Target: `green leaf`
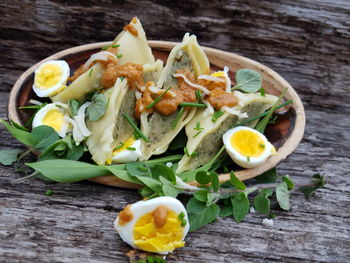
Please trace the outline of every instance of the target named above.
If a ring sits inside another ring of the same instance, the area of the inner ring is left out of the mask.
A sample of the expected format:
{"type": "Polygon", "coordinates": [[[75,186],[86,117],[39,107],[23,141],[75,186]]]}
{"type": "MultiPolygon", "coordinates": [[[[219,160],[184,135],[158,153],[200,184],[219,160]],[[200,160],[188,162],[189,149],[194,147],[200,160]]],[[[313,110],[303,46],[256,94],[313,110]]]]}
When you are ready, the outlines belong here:
{"type": "Polygon", "coordinates": [[[290,206],[289,205],[289,194],[288,187],[286,182],[281,182],[276,188],[276,197],[280,207],[285,210],[289,210],[290,206]]]}
{"type": "Polygon", "coordinates": [[[122,169],[119,168],[118,165],[114,165],[108,166],[109,165],[103,167],[108,170],[114,175],[120,179],[121,179],[128,182],[138,184],[142,184],[136,177],[132,176],[126,171],[122,169]]]}
{"type": "Polygon", "coordinates": [[[151,174],[149,167],[144,163],[142,162],[130,162],[126,164],[126,169],[129,174],[129,175],[137,177],[138,176],[150,176],[151,174]]]}
{"type": "Polygon", "coordinates": [[[270,188],[266,188],[268,189],[262,189],[261,188],[260,193],[266,195],[264,196],[268,197],[272,195],[274,191],[270,188]]]}
{"type": "Polygon", "coordinates": [[[26,165],[38,171],[46,177],[56,182],[69,183],[77,182],[95,177],[109,175],[110,173],[108,170],[101,166],[99,166],[77,161],[60,159],[56,159],[52,160],[48,160],[30,163],[26,163],[26,165]]]}
{"type": "Polygon", "coordinates": [[[163,191],[162,190],[162,184],[158,181],[155,179],[151,177],[145,176],[139,176],[136,178],[142,182],[142,184],[143,184],[155,192],[163,191]]]}
{"type": "Polygon", "coordinates": [[[174,186],[170,181],[165,178],[161,176],[160,175],[159,179],[162,184],[162,190],[165,196],[168,196],[176,198],[180,191],[176,188],[174,186]]]}
{"type": "Polygon", "coordinates": [[[257,72],[253,70],[249,69],[241,69],[236,72],[236,86],[232,89],[239,89],[245,92],[256,92],[260,90],[262,83],[262,79],[261,75],[257,72]]]}
{"type": "Polygon", "coordinates": [[[165,165],[161,164],[157,164],[151,167],[151,171],[153,178],[158,178],[161,176],[165,178],[173,184],[177,183],[176,182],[176,179],[175,172],[169,167],[165,165]]]}
{"type": "Polygon", "coordinates": [[[262,214],[268,214],[270,211],[270,201],[267,196],[263,193],[259,193],[254,199],[254,206],[257,211],[262,214]]]}
{"type": "Polygon", "coordinates": [[[230,206],[225,206],[220,208],[220,217],[224,218],[225,217],[232,216],[233,214],[233,210],[232,205],[228,205],[230,206]]]}
{"type": "Polygon", "coordinates": [[[33,146],[40,151],[43,151],[56,141],[60,139],[60,137],[57,133],[52,127],[46,125],[42,125],[33,129],[31,134],[32,140],[34,144],[33,146]]]}
{"type": "Polygon", "coordinates": [[[230,180],[233,186],[240,190],[244,190],[246,189],[246,185],[236,177],[233,171],[231,171],[230,176],[230,180]]]}
{"type": "Polygon", "coordinates": [[[12,126],[8,123],[2,119],[0,117],[0,123],[2,123],[7,129],[9,133],[13,136],[19,141],[26,145],[30,146],[34,146],[35,144],[33,141],[31,134],[31,133],[24,131],[21,129],[16,128],[12,126]]]}
{"type": "Polygon", "coordinates": [[[277,173],[276,168],[273,168],[260,175],[255,178],[259,184],[264,184],[273,183],[277,182],[277,173]]]}
{"type": "Polygon", "coordinates": [[[68,103],[69,107],[73,117],[77,115],[78,113],[78,111],[80,107],[80,102],[78,100],[74,99],[70,99],[68,103]]]}
{"type": "Polygon", "coordinates": [[[0,150],[0,163],[4,165],[11,165],[15,162],[16,162],[18,154],[22,151],[19,149],[6,149],[4,150],[0,150]]]}
{"type": "Polygon", "coordinates": [[[145,186],[145,187],[139,189],[139,194],[143,197],[148,197],[150,196],[155,192],[153,191],[149,188],[145,186]]]}
{"type": "Polygon", "coordinates": [[[200,171],[196,173],[195,178],[198,183],[203,184],[209,184],[211,180],[211,178],[206,171],[200,171]]]}
{"type": "Polygon", "coordinates": [[[92,121],[96,121],[100,119],[105,113],[107,106],[107,100],[105,96],[103,94],[95,93],[93,97],[92,98],[92,102],[87,108],[87,115],[89,120],[92,121]]]}
{"type": "Polygon", "coordinates": [[[199,201],[204,202],[206,203],[208,199],[207,197],[208,191],[204,190],[199,190],[194,193],[194,198],[195,198],[199,201]]]}
{"type": "Polygon", "coordinates": [[[313,185],[300,187],[300,189],[299,190],[304,194],[305,198],[309,199],[314,193],[317,189],[324,187],[324,186],[326,182],[324,176],[322,176],[319,174],[314,174],[313,177],[314,179],[311,181],[313,185]]]}
{"type": "Polygon", "coordinates": [[[285,88],[280,95],[277,100],[274,104],[270,109],[267,114],[263,119],[259,121],[255,127],[256,130],[262,133],[264,133],[265,129],[269,122],[271,118],[273,113],[277,108],[280,103],[280,102],[285,94],[287,92],[288,88],[285,88]]]}
{"type": "Polygon", "coordinates": [[[217,192],[218,191],[220,187],[220,183],[219,178],[217,173],[213,172],[210,173],[211,181],[211,186],[214,192],[217,192]]]}
{"type": "Polygon", "coordinates": [[[289,190],[293,189],[295,185],[293,181],[290,179],[289,175],[286,175],[282,177],[282,179],[285,183],[286,181],[287,187],[288,185],[288,190],[289,190]]]}
{"type": "Polygon", "coordinates": [[[47,190],[44,195],[47,196],[52,196],[54,193],[54,191],[52,190],[47,190]]]}
{"type": "Polygon", "coordinates": [[[191,232],[197,230],[197,229],[214,221],[219,214],[220,212],[220,208],[215,204],[211,204],[211,205],[207,207],[204,203],[199,201],[194,198],[191,198],[187,204],[186,207],[188,213],[188,217],[190,222],[190,230],[191,232]]]}
{"type": "Polygon", "coordinates": [[[231,199],[233,210],[233,216],[234,220],[238,223],[242,221],[248,213],[249,209],[249,201],[245,193],[243,192],[239,193],[239,194],[232,198],[231,199]]]}

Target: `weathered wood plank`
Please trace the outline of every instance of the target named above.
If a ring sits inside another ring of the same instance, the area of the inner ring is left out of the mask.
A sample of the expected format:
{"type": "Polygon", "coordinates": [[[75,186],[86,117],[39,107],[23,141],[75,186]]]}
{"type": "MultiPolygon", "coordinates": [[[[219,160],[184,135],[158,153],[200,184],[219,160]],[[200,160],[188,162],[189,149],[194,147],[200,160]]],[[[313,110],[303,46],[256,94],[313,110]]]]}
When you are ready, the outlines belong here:
{"type": "MultiPolygon", "coordinates": [[[[288,173],[298,182],[309,180],[314,171],[328,175],[329,183],[308,202],[299,193],[292,198],[292,212],[274,211],[277,215],[273,229],[261,226],[262,215],[250,214],[244,222],[237,225],[230,219],[222,219],[189,235],[186,247],[177,251],[168,258],[173,262],[350,262],[350,181],[349,177],[350,135],[350,95],[350,5],[349,1],[308,0],[266,1],[141,1],[130,0],[122,2],[98,1],[39,1],[1,1],[0,6],[0,52],[0,117],[5,118],[8,93],[16,78],[28,67],[51,54],[72,46],[112,39],[133,15],[139,16],[150,39],[179,41],[185,31],[196,33],[201,44],[241,54],[261,62],[274,69],[288,80],[299,93],[306,109],[307,121],[305,137],[295,153],[278,166],[281,173],[288,173]]],[[[124,255],[130,248],[122,242],[112,228],[115,213],[128,203],[138,200],[139,196],[135,191],[102,186],[88,182],[76,184],[48,184],[32,178],[17,184],[11,183],[22,176],[11,167],[0,166],[0,260],[8,262],[82,262],[128,262],[124,255]],[[53,189],[55,193],[51,198],[43,195],[47,189],[53,189]]],[[[0,148],[22,147],[1,126],[0,131],[0,148]]],[[[25,161],[33,161],[35,157],[28,157],[25,161]]]]}

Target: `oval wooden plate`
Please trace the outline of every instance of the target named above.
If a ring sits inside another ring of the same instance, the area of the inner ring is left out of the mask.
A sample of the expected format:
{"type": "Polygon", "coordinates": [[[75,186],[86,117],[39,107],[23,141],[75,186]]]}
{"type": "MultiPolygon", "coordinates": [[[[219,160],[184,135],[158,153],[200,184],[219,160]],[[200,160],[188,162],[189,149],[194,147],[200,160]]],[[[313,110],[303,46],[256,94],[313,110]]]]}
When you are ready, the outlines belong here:
{"type": "MultiPolygon", "coordinates": [[[[216,70],[228,66],[230,70],[231,79],[235,79],[234,74],[239,68],[249,68],[260,72],[263,78],[263,87],[268,94],[279,95],[284,88],[289,87],[284,99],[294,101],[282,110],[283,114],[279,117],[274,125],[269,125],[266,131],[266,135],[271,143],[273,143],[277,150],[277,155],[271,157],[262,165],[256,168],[237,170],[236,175],[241,180],[245,180],[256,176],[274,167],[294,151],[300,142],[303,136],[305,127],[305,115],[302,103],[296,92],[287,81],[271,69],[253,60],[234,54],[211,48],[203,47],[211,64],[211,69],[216,70]]],[[[18,110],[18,107],[26,105],[30,99],[42,99],[37,98],[32,89],[35,69],[42,63],[48,60],[59,59],[66,60],[70,67],[72,72],[82,64],[94,53],[101,49],[101,47],[112,43],[110,42],[102,42],[98,43],[90,44],[70,48],[55,54],[41,61],[30,68],[21,75],[11,90],[8,107],[8,119],[16,122],[22,124],[30,117],[26,112],[18,110]]],[[[177,43],[173,42],[159,41],[148,41],[156,58],[162,59],[165,63],[169,52],[177,43]]],[[[103,184],[112,186],[128,188],[137,188],[141,186],[129,183],[119,179],[115,176],[103,176],[91,179],[92,181],[103,184]]],[[[220,183],[229,180],[229,174],[220,174],[220,183]]]]}

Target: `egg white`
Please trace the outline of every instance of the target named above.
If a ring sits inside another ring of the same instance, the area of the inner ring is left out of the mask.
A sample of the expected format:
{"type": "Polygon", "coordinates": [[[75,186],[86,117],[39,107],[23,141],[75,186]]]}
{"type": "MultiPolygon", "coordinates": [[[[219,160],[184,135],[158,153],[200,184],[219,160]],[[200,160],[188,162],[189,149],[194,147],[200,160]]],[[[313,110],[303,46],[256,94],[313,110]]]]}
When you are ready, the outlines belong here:
{"type": "MultiPolygon", "coordinates": [[[[164,197],[159,197],[148,200],[139,201],[131,205],[130,211],[133,215],[132,220],[127,223],[123,225],[119,225],[119,214],[114,222],[114,227],[119,234],[122,240],[127,243],[132,247],[137,248],[134,244],[134,240],[133,233],[134,226],[138,219],[145,214],[153,212],[158,206],[166,206],[170,210],[174,211],[177,214],[184,213],[184,218],[187,222],[184,228],[183,236],[181,240],[182,242],[187,235],[190,226],[188,217],[187,212],[185,208],[181,202],[175,198],[166,196],[162,196],[164,197]]],[[[167,254],[172,251],[163,251],[157,253],[161,254],[167,254]]]]}
{"type": "MultiPolygon", "coordinates": [[[[47,113],[51,110],[56,109],[60,111],[65,116],[63,117],[68,116],[66,112],[68,108],[68,106],[64,104],[55,102],[57,103],[52,103],[48,104],[39,110],[35,115],[32,123],[32,127],[33,129],[41,125],[46,125],[42,122],[47,113]]],[[[56,131],[60,137],[65,137],[70,128],[69,127],[69,122],[67,122],[66,118],[64,118],[60,128],[59,131],[56,131]]]]}
{"type": "Polygon", "coordinates": [[[41,72],[46,65],[51,64],[55,65],[62,69],[62,74],[58,83],[53,86],[48,88],[44,87],[41,88],[39,83],[37,82],[35,78],[34,79],[33,89],[37,96],[40,97],[48,97],[53,95],[61,91],[62,89],[66,84],[70,74],[70,70],[69,66],[66,61],[60,60],[50,60],[40,65],[39,68],[35,70],[35,75],[36,75],[41,72]]]}
{"type": "Polygon", "coordinates": [[[247,127],[243,126],[239,126],[234,128],[227,131],[223,136],[223,142],[225,146],[227,152],[235,163],[239,165],[244,168],[252,168],[257,167],[264,163],[271,155],[275,153],[275,150],[273,146],[267,139],[263,134],[254,129],[247,127]],[[260,156],[254,157],[249,157],[249,161],[248,162],[247,156],[240,154],[237,150],[233,148],[230,141],[232,136],[237,132],[241,130],[248,130],[255,133],[256,134],[263,140],[265,147],[263,152],[260,156]]]}
{"type": "Polygon", "coordinates": [[[134,141],[132,145],[128,146],[136,149],[134,150],[130,150],[126,149],[112,156],[112,162],[115,163],[125,163],[135,161],[141,156],[142,156],[142,152],[141,148],[142,142],[141,144],[141,139],[138,139],[134,141]]]}

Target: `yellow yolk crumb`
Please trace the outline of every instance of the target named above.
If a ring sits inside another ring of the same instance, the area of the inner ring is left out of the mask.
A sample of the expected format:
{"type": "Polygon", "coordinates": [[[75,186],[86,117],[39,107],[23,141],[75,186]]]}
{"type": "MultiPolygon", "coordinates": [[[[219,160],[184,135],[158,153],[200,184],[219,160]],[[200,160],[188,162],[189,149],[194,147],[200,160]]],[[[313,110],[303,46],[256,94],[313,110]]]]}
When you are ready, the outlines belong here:
{"type": "Polygon", "coordinates": [[[131,146],[135,141],[135,139],[133,136],[129,138],[123,143],[122,147],[118,148],[115,150],[114,150],[112,155],[114,156],[118,153],[122,152],[122,151],[126,150],[126,148],[131,146]]]}

